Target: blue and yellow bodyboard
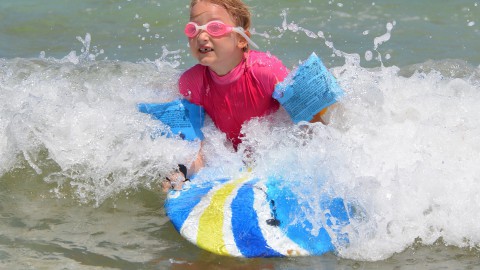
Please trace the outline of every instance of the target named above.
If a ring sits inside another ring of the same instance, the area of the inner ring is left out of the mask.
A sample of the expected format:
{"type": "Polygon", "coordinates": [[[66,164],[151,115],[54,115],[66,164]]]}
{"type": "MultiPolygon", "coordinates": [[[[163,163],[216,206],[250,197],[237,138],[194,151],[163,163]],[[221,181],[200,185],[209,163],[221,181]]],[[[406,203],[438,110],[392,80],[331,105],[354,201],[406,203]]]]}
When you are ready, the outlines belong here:
{"type": "Polygon", "coordinates": [[[185,238],[202,249],[221,255],[240,257],[263,257],[308,256],[319,255],[329,252],[334,252],[339,245],[343,246],[348,244],[348,236],[344,229],[349,223],[349,215],[342,199],[325,196],[321,199],[320,208],[322,212],[322,226],[316,233],[312,232],[312,226],[304,216],[311,212],[308,205],[300,202],[292,191],[282,185],[282,180],[272,177],[263,180],[253,177],[251,173],[245,173],[236,179],[222,179],[196,185],[194,179],[181,191],[170,191],[165,204],[166,213],[177,231],[185,238]]]}

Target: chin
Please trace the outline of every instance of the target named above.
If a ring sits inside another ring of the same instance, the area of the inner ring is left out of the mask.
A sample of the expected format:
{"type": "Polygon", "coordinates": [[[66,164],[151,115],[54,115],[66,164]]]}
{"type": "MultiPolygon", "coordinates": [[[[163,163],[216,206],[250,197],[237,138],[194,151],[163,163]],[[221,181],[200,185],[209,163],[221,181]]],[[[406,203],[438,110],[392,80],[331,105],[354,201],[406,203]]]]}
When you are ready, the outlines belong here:
{"type": "Polygon", "coordinates": [[[197,58],[197,59],[199,63],[200,64],[204,66],[211,66],[213,63],[213,61],[209,59],[203,58],[197,58]]]}

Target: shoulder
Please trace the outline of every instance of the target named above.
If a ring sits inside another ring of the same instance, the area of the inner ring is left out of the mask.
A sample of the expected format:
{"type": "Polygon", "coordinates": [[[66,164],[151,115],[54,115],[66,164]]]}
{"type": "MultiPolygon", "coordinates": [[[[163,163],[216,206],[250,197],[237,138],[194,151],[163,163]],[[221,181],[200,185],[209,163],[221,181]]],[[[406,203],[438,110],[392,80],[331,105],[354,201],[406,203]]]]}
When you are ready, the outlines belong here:
{"type": "Polygon", "coordinates": [[[277,81],[281,81],[288,75],[289,71],[284,65],[280,59],[268,52],[261,52],[252,50],[248,52],[247,63],[248,66],[255,75],[256,77],[261,76],[274,77],[277,81]]]}
{"type": "Polygon", "coordinates": [[[203,80],[206,67],[198,64],[183,72],[180,77],[178,83],[180,93],[185,97],[195,102],[200,94],[201,88],[203,84],[203,80]]]}
{"type": "Polygon", "coordinates": [[[202,76],[205,71],[206,67],[199,64],[196,65],[188,69],[181,74],[180,79],[182,81],[191,81],[191,79],[198,79],[199,76],[202,76]]]}
{"type": "Polygon", "coordinates": [[[248,53],[248,63],[250,66],[259,67],[268,67],[274,65],[283,65],[281,61],[274,55],[268,52],[263,52],[252,50],[251,49],[248,53]]]}

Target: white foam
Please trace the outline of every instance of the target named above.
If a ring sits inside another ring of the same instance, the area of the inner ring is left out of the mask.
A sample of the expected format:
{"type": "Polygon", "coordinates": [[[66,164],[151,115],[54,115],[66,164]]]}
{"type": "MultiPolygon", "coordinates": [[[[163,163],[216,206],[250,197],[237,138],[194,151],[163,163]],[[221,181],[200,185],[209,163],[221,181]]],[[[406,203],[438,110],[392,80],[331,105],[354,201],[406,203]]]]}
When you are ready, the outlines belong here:
{"type": "Polygon", "coordinates": [[[136,102],[163,102],[178,96],[175,85],[178,71],[167,67],[158,67],[150,63],[88,62],[74,64],[70,61],[61,61],[49,59],[31,60],[23,59],[1,60],[8,73],[2,73],[1,95],[0,172],[6,172],[18,163],[16,158],[19,153],[38,174],[44,174],[46,181],[59,183],[60,188],[74,187],[79,198],[85,201],[94,201],[101,203],[104,199],[129,188],[141,185],[147,185],[159,179],[178,164],[189,162],[199,146],[194,144],[162,138],[151,140],[148,132],[159,124],[136,110],[136,102]],[[51,168],[51,161],[60,168],[51,168]]]}
{"type": "Polygon", "coordinates": [[[389,21],[386,26],[387,32],[384,34],[374,39],[374,50],[377,50],[379,45],[380,45],[389,40],[390,40],[391,36],[391,32],[393,28],[394,25],[396,24],[395,21],[391,23],[389,21]]]}

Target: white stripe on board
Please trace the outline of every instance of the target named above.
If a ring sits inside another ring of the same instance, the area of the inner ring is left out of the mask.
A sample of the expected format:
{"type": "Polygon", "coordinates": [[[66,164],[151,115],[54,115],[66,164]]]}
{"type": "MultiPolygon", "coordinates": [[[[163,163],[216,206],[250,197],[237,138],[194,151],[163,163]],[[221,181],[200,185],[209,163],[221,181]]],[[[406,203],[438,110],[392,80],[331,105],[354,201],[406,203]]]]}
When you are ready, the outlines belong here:
{"type": "Polygon", "coordinates": [[[266,191],[266,186],[261,181],[255,185],[261,189],[253,188],[254,192],[254,208],[257,214],[258,218],[259,226],[264,237],[268,245],[275,250],[280,253],[286,256],[306,256],[310,254],[307,250],[304,249],[287,237],[280,227],[268,225],[266,221],[271,218],[271,214],[270,203],[268,200],[264,191],[266,191]]]}

